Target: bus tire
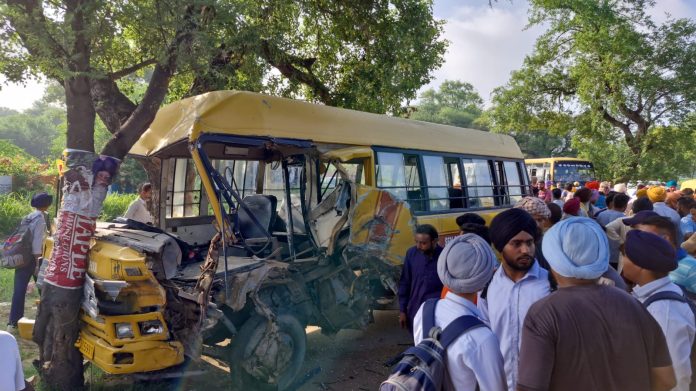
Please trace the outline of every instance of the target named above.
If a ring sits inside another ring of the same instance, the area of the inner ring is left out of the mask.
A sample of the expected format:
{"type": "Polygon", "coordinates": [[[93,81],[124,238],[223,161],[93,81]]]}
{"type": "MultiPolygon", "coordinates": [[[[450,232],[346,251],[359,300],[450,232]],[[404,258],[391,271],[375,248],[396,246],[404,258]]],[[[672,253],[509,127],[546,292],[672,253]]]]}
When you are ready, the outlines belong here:
{"type": "Polygon", "coordinates": [[[254,351],[265,339],[268,320],[260,315],[254,315],[244,323],[235,337],[231,347],[229,366],[233,389],[258,390],[284,390],[291,386],[302,367],[306,352],[306,336],[305,329],[295,316],[288,314],[281,314],[276,317],[281,342],[278,347],[281,351],[279,355],[273,358],[283,361],[281,369],[271,368],[261,368],[252,374],[246,369],[243,363],[255,362],[259,364],[263,361],[252,357],[254,351]],[[277,382],[262,374],[278,372],[277,382]]]}

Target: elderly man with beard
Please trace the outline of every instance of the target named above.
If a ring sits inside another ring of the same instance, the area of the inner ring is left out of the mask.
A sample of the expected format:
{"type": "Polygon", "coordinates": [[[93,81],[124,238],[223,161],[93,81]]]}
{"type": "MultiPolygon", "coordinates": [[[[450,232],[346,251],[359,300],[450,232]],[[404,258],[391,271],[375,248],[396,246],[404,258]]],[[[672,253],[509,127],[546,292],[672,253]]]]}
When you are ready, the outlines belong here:
{"type": "Polygon", "coordinates": [[[517,372],[522,326],[528,310],[535,302],[547,296],[551,291],[548,271],[540,267],[534,256],[540,231],[534,218],[523,209],[513,208],[497,215],[492,221],[490,227],[490,235],[495,248],[501,253],[503,259],[486,289],[481,294],[477,304],[483,318],[488,321],[493,331],[500,341],[501,352],[503,356],[508,390],[515,390],[518,376],[517,372]]]}

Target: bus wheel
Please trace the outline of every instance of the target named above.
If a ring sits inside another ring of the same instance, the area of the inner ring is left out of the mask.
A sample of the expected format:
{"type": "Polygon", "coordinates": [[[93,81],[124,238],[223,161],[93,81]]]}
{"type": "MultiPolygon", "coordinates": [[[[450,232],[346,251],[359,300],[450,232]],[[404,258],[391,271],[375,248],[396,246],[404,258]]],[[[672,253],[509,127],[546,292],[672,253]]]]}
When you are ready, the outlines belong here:
{"type": "Polygon", "coordinates": [[[271,327],[267,319],[259,315],[254,315],[244,323],[232,343],[230,357],[230,372],[233,388],[240,389],[267,390],[285,390],[292,384],[301,368],[303,363],[306,351],[306,338],[305,329],[295,316],[288,314],[277,315],[275,323],[276,327],[271,327]]]}

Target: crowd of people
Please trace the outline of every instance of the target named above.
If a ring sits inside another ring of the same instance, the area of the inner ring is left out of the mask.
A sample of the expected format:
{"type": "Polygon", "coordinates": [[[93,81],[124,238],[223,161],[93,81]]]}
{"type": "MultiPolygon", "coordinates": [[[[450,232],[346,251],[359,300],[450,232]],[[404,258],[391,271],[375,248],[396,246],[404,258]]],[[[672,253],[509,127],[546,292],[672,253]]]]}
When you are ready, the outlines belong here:
{"type": "Polygon", "coordinates": [[[593,181],[563,185],[538,182],[532,195],[523,198],[512,208],[497,214],[488,225],[479,215],[468,213],[456,219],[461,234],[440,248],[437,229],[428,225],[417,226],[416,244],[407,254],[399,288],[400,324],[412,332],[415,345],[432,335],[432,330],[423,330],[423,304],[427,299],[440,298],[435,308],[433,324],[442,329],[461,316],[476,316],[487,326],[466,331],[446,349],[447,374],[443,380],[446,390],[690,390],[692,377],[691,353],[696,333],[696,308],[691,300],[696,294],[696,202],[693,189],[676,190],[676,182],[660,186],[639,186],[635,194],[629,195],[626,185],[593,181]]]}

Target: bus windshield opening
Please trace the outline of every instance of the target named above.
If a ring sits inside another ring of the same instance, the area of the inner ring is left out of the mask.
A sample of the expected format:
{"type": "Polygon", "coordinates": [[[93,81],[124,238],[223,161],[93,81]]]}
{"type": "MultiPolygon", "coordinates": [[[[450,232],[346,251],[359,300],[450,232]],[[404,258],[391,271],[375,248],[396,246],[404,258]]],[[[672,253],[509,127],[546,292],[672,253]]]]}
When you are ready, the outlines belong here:
{"type": "Polygon", "coordinates": [[[554,180],[557,182],[584,182],[594,180],[594,172],[592,163],[579,161],[559,161],[555,163],[554,170],[554,180]]]}

